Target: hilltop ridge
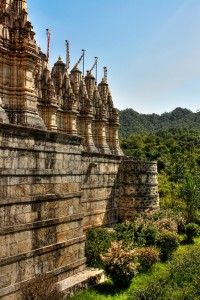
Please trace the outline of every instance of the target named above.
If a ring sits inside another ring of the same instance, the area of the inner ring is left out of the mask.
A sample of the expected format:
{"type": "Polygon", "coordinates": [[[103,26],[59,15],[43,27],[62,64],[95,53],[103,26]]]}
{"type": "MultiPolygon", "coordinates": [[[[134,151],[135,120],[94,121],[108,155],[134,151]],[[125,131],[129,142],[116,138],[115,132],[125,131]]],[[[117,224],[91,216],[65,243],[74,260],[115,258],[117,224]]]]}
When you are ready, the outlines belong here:
{"type": "Polygon", "coordinates": [[[119,111],[120,127],[119,131],[121,136],[125,137],[132,133],[137,133],[142,134],[161,129],[168,129],[172,127],[176,127],[190,129],[196,129],[200,130],[200,111],[195,113],[190,110],[185,108],[178,107],[170,112],[166,112],[160,115],[156,114],[142,114],[137,112],[130,108],[123,110],[119,111]]]}

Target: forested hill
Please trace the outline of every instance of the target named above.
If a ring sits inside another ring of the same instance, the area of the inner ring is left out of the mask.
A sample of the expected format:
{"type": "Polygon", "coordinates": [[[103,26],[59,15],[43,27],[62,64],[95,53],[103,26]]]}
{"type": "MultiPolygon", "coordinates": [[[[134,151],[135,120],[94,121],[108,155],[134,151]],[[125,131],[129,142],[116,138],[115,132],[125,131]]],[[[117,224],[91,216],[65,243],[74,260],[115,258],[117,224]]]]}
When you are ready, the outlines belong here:
{"type": "Polygon", "coordinates": [[[193,113],[193,112],[187,109],[178,107],[170,113],[166,112],[161,115],[153,114],[141,114],[137,112],[132,109],[127,109],[119,111],[120,125],[120,136],[127,137],[131,133],[137,133],[141,134],[162,129],[166,130],[172,127],[176,127],[188,129],[196,129],[200,130],[200,112],[193,113]]]}

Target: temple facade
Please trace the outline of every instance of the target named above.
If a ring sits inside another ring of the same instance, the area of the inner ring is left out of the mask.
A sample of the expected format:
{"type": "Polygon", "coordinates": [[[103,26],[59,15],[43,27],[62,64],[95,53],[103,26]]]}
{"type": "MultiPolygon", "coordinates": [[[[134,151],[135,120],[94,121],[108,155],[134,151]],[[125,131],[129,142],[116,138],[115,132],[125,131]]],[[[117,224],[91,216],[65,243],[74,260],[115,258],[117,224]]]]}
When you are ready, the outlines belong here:
{"type": "Polygon", "coordinates": [[[52,71],[49,69],[46,56],[37,45],[34,37],[35,35],[32,25],[28,18],[27,5],[25,0],[14,1],[2,0],[1,5],[0,43],[1,51],[0,63],[1,63],[0,85],[1,105],[1,119],[3,123],[7,123],[43,129],[50,131],[73,135],[78,135],[83,137],[83,150],[101,153],[123,155],[119,147],[118,134],[119,120],[117,111],[113,104],[112,97],[106,78],[103,78],[100,84],[96,85],[95,79],[91,72],[84,77],[76,64],[69,74],[65,64],[60,57],[53,67],[52,71]]]}
{"type": "Polygon", "coordinates": [[[119,119],[117,111],[113,104],[112,95],[105,75],[98,85],[90,70],[84,77],[77,64],[70,71],[60,57],[51,70],[48,65],[47,58],[36,43],[33,27],[29,19],[26,0],[0,0],[0,7],[0,233],[0,299],[5,300],[20,299],[20,284],[41,273],[47,273],[56,278],[58,282],[86,269],[85,246],[85,230],[92,227],[111,226],[121,219],[131,219],[134,210],[155,209],[159,207],[159,201],[157,179],[157,166],[155,162],[138,162],[124,156],[120,148],[118,137],[119,119]]]}

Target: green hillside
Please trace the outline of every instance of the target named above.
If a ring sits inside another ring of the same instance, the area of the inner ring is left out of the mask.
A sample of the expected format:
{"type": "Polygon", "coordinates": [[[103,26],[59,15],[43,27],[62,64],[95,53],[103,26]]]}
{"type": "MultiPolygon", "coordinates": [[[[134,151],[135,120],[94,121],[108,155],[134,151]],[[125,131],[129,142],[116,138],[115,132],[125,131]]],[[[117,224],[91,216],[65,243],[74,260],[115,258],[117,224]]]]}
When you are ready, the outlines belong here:
{"type": "Polygon", "coordinates": [[[187,109],[178,107],[171,112],[167,113],[167,112],[160,115],[154,114],[141,114],[137,112],[132,109],[126,109],[119,112],[120,123],[120,127],[119,131],[121,136],[126,137],[131,133],[137,133],[142,134],[162,129],[166,130],[172,127],[178,128],[192,129],[196,129],[200,130],[200,112],[193,113],[193,112],[187,109]]]}

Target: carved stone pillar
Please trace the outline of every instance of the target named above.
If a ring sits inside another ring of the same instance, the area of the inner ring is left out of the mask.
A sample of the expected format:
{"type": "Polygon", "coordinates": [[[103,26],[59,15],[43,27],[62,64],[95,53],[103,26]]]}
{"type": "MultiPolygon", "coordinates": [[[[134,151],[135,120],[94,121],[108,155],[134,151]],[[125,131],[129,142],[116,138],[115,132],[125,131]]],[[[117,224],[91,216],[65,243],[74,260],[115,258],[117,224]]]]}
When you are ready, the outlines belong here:
{"type": "Polygon", "coordinates": [[[2,107],[2,100],[0,96],[0,122],[3,123],[9,123],[9,120],[7,115],[5,111],[2,107]]]}

